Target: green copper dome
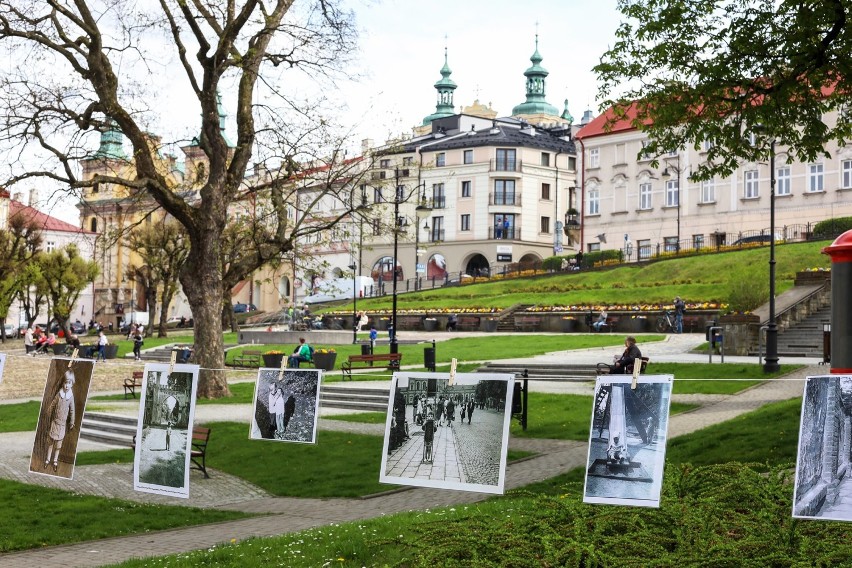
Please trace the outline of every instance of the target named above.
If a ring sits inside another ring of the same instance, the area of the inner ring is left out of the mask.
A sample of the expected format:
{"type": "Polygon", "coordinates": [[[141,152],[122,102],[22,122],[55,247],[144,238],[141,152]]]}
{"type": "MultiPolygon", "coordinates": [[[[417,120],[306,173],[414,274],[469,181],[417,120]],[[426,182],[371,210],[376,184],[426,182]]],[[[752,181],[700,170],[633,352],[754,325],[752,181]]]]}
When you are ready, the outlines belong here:
{"type": "Polygon", "coordinates": [[[538,50],[538,35],[536,35],[535,44],[535,51],[529,60],[534,64],[523,73],[526,77],[526,101],[512,109],[512,116],[522,115],[543,114],[556,116],[560,115],[558,109],[545,101],[545,80],[549,73],[546,69],[539,65],[543,59],[538,50]]]}
{"type": "Polygon", "coordinates": [[[457,84],[450,78],[451,72],[447,60],[447,48],[445,48],[445,61],[440,73],[442,78],[434,84],[437,94],[437,102],[436,109],[434,113],[424,118],[422,124],[427,125],[437,119],[455,115],[453,103],[453,91],[457,88],[457,84]]]}
{"type": "MultiPolygon", "coordinates": [[[[223,107],[221,93],[217,90],[216,98],[217,102],[217,112],[219,119],[219,127],[223,138],[228,148],[233,148],[234,144],[229,140],[226,134],[226,120],[227,116],[223,107]]],[[[200,139],[203,133],[203,132],[194,138],[190,144],[190,146],[200,146],[200,139]]]]}
{"type": "Polygon", "coordinates": [[[126,155],[123,149],[123,135],[113,119],[107,118],[107,125],[101,133],[99,149],[95,153],[93,157],[103,159],[126,159],[126,155]]]}

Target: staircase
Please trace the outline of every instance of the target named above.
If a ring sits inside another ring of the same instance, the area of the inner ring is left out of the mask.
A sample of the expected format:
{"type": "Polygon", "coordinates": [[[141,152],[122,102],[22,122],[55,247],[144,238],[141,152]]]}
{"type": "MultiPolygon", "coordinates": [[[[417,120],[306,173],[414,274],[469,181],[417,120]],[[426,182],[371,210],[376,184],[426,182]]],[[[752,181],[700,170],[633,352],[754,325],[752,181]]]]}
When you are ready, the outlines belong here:
{"type": "Polygon", "coordinates": [[[831,305],[820,309],[778,335],[778,356],[797,357],[823,357],[823,325],[830,323],[831,313],[831,305]]]}
{"type": "Polygon", "coordinates": [[[116,447],[127,448],[131,447],[133,439],[137,432],[137,418],[111,414],[92,412],[87,411],[84,415],[81,427],[80,438],[116,447]]]}
{"type": "Polygon", "coordinates": [[[513,374],[518,378],[523,378],[525,371],[528,379],[561,379],[569,381],[594,381],[596,376],[596,365],[566,365],[562,364],[557,365],[522,363],[490,363],[477,369],[477,372],[490,373],[504,373],[513,374]]]}
{"type": "MultiPolygon", "coordinates": [[[[169,345],[167,346],[161,347],[144,351],[143,350],[142,357],[143,362],[157,362],[168,363],[170,362],[172,350],[174,345],[169,345]]],[[[226,352],[229,348],[236,347],[236,345],[223,345],[226,352]]],[[[126,355],[126,358],[133,358],[132,353],[126,355]]],[[[178,344],[182,346],[186,344],[178,344]]]]}
{"type": "Polygon", "coordinates": [[[384,389],[342,387],[323,384],[320,393],[320,403],[321,407],[373,412],[377,411],[386,412],[388,408],[389,393],[384,389]]]}
{"type": "Polygon", "coordinates": [[[533,304],[516,304],[505,310],[498,316],[497,332],[511,332],[515,331],[515,324],[514,315],[518,312],[522,312],[533,306],[533,304]]]}

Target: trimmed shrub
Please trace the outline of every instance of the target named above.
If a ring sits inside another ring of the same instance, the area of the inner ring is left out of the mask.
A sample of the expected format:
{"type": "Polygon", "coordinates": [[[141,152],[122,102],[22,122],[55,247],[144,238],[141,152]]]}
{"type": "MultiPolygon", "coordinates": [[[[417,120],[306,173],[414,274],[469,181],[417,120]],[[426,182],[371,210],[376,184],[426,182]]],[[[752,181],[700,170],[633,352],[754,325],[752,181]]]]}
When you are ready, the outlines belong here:
{"type": "Polygon", "coordinates": [[[815,224],[813,231],[813,238],[817,240],[832,239],[849,230],[852,229],[852,217],[842,217],[838,218],[828,219],[815,224]]]}

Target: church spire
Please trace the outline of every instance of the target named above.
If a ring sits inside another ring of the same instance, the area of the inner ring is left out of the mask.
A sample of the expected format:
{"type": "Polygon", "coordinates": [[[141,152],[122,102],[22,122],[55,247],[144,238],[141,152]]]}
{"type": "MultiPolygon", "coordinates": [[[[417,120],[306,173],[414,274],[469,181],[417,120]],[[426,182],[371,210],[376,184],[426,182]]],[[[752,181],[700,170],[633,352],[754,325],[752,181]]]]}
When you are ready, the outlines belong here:
{"type": "Polygon", "coordinates": [[[551,115],[558,117],[560,113],[556,108],[545,101],[545,80],[550,73],[545,69],[540,64],[543,59],[538,50],[538,34],[535,35],[535,50],[530,59],[533,65],[524,72],[526,79],[526,101],[523,103],[513,108],[512,116],[525,115],[551,115]]]}
{"type": "Polygon", "coordinates": [[[123,149],[123,134],[112,118],[107,118],[106,125],[101,132],[99,148],[94,155],[93,158],[110,159],[125,159],[126,155],[123,149]]]}
{"type": "Polygon", "coordinates": [[[442,78],[434,84],[437,94],[437,103],[435,113],[428,116],[423,119],[423,125],[427,125],[437,119],[451,116],[455,114],[453,102],[453,92],[457,88],[457,84],[450,78],[451,71],[448,65],[448,51],[445,45],[445,58],[444,65],[440,72],[442,78]]]}

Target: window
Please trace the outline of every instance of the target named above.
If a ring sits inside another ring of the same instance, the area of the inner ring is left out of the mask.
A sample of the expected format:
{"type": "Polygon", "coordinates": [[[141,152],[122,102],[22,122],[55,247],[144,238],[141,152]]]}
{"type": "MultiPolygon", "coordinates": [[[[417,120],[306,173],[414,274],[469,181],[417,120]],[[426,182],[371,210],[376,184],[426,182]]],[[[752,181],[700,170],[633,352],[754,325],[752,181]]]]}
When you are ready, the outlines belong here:
{"type": "Polygon", "coordinates": [[[443,209],[445,206],[446,200],[444,188],[444,183],[437,183],[439,184],[434,184],[432,189],[433,193],[433,200],[432,207],[435,209],[443,209]]]}
{"type": "Polygon", "coordinates": [[[626,164],[626,157],[625,144],[615,144],[615,165],[626,164]]]}
{"type": "Polygon", "coordinates": [[[445,153],[441,152],[441,153],[436,154],[436,158],[435,163],[436,163],[436,167],[444,167],[446,164],[446,160],[445,162],[446,157],[445,153]]]}
{"type": "Polygon", "coordinates": [[[56,244],[55,241],[46,241],[46,252],[51,253],[49,252],[53,252],[56,248],[56,244]]]}
{"type": "Polygon", "coordinates": [[[541,152],[541,161],[540,165],[543,166],[549,167],[550,165],[550,153],[545,152],[541,152]]]}
{"type": "Polygon", "coordinates": [[[790,167],[779,167],[776,171],[776,195],[791,195],[791,172],[790,167]]]}
{"type": "Polygon", "coordinates": [[[841,187],[845,189],[852,188],[852,160],[844,160],[842,163],[842,174],[841,187]]]}
{"type": "Polygon", "coordinates": [[[515,233],[515,214],[496,214],[494,217],[494,239],[511,239],[520,238],[520,234],[515,233]]]}
{"type": "Polygon", "coordinates": [[[637,241],[638,249],[638,259],[642,260],[647,259],[651,257],[652,251],[651,243],[650,239],[645,239],[637,241]]]}
{"type": "Polygon", "coordinates": [[[598,188],[591,188],[588,193],[588,215],[598,215],[600,212],[600,194],[598,188]]]}
{"type": "Polygon", "coordinates": [[[749,170],[744,172],[744,199],[754,199],[759,197],[759,191],[758,170],[749,170]]]}
{"type": "Polygon", "coordinates": [[[698,235],[693,235],[693,248],[695,249],[699,249],[703,248],[704,244],[704,235],[702,234],[696,234],[698,235]]]}
{"type": "Polygon", "coordinates": [[[576,170],[576,158],[574,157],[569,157],[568,160],[568,169],[574,171],[572,170],[576,170]]]}
{"type": "Polygon", "coordinates": [[[516,171],[516,149],[496,149],[496,170],[501,171],[516,171]]]}
{"type": "Polygon", "coordinates": [[[670,180],[666,182],[666,207],[675,207],[679,205],[679,189],[678,180],[670,180]]]}
{"type": "Polygon", "coordinates": [[[600,249],[600,244],[599,242],[596,242],[592,243],[588,243],[587,248],[588,248],[588,252],[598,252],[602,249],[600,249]]]}
{"type": "Polygon", "coordinates": [[[549,200],[551,199],[550,194],[550,184],[548,183],[542,183],[541,190],[541,199],[545,200],[549,200]]]}
{"type": "Polygon", "coordinates": [[[824,167],[822,163],[817,164],[808,164],[808,192],[820,192],[824,191],[824,179],[823,175],[824,167]]]}
{"type": "Polygon", "coordinates": [[[679,250],[678,245],[678,236],[670,236],[664,238],[664,250],[667,252],[675,252],[679,250]]]}
{"type": "Polygon", "coordinates": [[[701,186],[701,203],[714,203],[716,199],[715,198],[715,180],[711,179],[702,181],[701,186]]]}
{"type": "Polygon", "coordinates": [[[463,155],[463,163],[466,164],[472,164],[473,162],[473,151],[474,150],[470,149],[468,150],[464,150],[463,155]]]}
{"type": "Polygon", "coordinates": [[[100,186],[100,182],[95,182],[92,186],[92,193],[99,193],[100,186]]]}
{"type": "Polygon", "coordinates": [[[379,220],[380,219],[371,219],[370,222],[372,234],[375,236],[377,236],[381,234],[381,224],[379,220]]]}
{"type": "Polygon", "coordinates": [[[383,203],[382,188],[380,187],[374,187],[373,189],[374,193],[373,202],[376,203],[383,203]]]}
{"type": "Polygon", "coordinates": [[[540,220],[540,232],[543,233],[550,233],[550,218],[545,216],[542,216],[540,220]]]}
{"type": "Polygon", "coordinates": [[[96,217],[92,217],[90,221],[90,231],[94,233],[95,232],[97,232],[98,225],[96,217]]]}
{"type": "Polygon", "coordinates": [[[495,184],[494,205],[515,205],[515,180],[495,180],[495,184]]]}
{"type": "Polygon", "coordinates": [[[599,168],[600,149],[598,148],[593,148],[589,150],[589,168],[599,168]]]}
{"type": "Polygon", "coordinates": [[[639,160],[644,161],[651,160],[652,156],[648,148],[648,141],[642,141],[641,146],[642,148],[639,155],[639,160]]]}
{"type": "Polygon", "coordinates": [[[648,210],[652,209],[652,187],[650,183],[643,183],[639,185],[639,196],[640,200],[639,205],[639,209],[644,210],[648,210]]]}
{"type": "Polygon", "coordinates": [[[714,143],[712,139],[706,139],[702,141],[702,152],[706,152],[710,150],[714,147],[714,143]]]}
{"type": "Polygon", "coordinates": [[[460,218],[460,231],[470,231],[470,214],[463,214],[460,218]]]}
{"type": "Polygon", "coordinates": [[[461,190],[461,197],[471,197],[471,181],[462,181],[461,190]]]}
{"type": "Polygon", "coordinates": [[[403,157],[402,165],[405,166],[409,166],[413,165],[413,157],[408,156],[410,157],[403,157]]]}
{"type": "Polygon", "coordinates": [[[444,238],[444,220],[443,216],[438,216],[432,218],[433,223],[431,233],[431,241],[433,242],[442,241],[444,238]]]}
{"type": "Polygon", "coordinates": [[[390,160],[388,159],[383,159],[381,160],[380,161],[380,168],[386,169],[390,167],[390,160]]]}

